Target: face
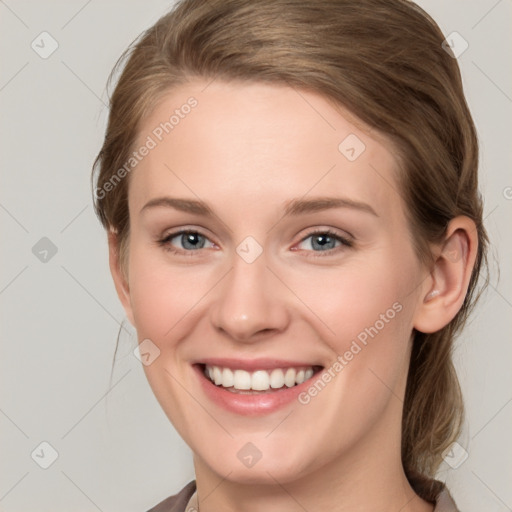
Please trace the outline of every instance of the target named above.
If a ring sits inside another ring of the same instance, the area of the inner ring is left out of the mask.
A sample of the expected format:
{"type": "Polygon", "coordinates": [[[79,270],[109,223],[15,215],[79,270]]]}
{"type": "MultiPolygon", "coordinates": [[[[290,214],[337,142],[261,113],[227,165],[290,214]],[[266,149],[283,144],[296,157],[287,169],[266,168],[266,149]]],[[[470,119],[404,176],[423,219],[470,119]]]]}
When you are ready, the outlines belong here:
{"type": "Polygon", "coordinates": [[[121,298],[146,353],[144,369],[154,393],[166,414],[193,451],[199,465],[233,480],[260,483],[276,478],[280,483],[300,478],[326,465],[352,462],[366,456],[378,457],[389,449],[399,456],[401,411],[410,351],[410,340],[424,272],[415,255],[396,178],[397,168],[393,148],[319,95],[282,86],[200,81],[187,84],[169,93],[142,124],[137,146],[140,160],[129,177],[130,228],[128,278],[121,298]]]}

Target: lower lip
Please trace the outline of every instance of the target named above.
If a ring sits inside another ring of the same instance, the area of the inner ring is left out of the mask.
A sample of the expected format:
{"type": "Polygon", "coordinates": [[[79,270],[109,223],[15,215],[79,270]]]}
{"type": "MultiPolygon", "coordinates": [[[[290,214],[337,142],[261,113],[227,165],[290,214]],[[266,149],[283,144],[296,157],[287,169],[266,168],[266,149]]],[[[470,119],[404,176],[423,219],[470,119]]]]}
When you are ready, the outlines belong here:
{"type": "Polygon", "coordinates": [[[218,405],[229,411],[240,415],[249,416],[253,416],[269,414],[282,408],[296,400],[299,394],[307,389],[311,384],[311,379],[317,376],[319,372],[314,374],[311,378],[301,384],[288,388],[283,388],[277,391],[272,391],[265,393],[246,394],[229,391],[221,386],[217,386],[204,375],[204,365],[194,365],[193,367],[197,374],[200,380],[202,388],[209,399],[218,405]]]}

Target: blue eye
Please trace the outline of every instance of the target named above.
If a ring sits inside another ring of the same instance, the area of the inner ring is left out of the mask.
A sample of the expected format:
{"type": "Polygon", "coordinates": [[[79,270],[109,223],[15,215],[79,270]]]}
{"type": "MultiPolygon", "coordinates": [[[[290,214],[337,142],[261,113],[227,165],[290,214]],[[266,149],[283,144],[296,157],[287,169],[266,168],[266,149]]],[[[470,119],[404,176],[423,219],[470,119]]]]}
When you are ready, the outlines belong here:
{"type": "MultiPolygon", "coordinates": [[[[215,247],[215,246],[208,238],[197,231],[193,230],[183,230],[170,234],[157,241],[159,245],[169,252],[191,256],[200,250],[215,247]]],[[[339,251],[341,249],[353,247],[352,241],[332,231],[326,229],[314,231],[300,241],[297,247],[291,250],[298,249],[317,254],[311,254],[309,255],[320,256],[318,253],[325,253],[326,256],[339,251]]]]}
{"type": "Polygon", "coordinates": [[[298,248],[304,250],[309,250],[315,252],[328,252],[333,251],[342,247],[352,247],[353,243],[349,240],[329,230],[318,230],[310,234],[301,241],[298,248]]]}
{"type": "Polygon", "coordinates": [[[196,231],[189,230],[179,231],[179,232],[170,234],[161,240],[159,240],[159,244],[163,246],[168,250],[175,252],[191,252],[208,247],[213,247],[213,245],[207,238],[196,231]],[[206,246],[209,242],[210,246],[206,246]]]}

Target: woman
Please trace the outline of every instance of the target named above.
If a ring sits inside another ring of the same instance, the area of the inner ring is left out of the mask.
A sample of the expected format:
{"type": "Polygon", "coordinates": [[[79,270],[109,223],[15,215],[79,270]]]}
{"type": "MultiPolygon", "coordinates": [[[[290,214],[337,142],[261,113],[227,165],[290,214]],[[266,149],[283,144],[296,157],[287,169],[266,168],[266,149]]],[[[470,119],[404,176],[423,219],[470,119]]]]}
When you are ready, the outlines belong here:
{"type": "Polygon", "coordinates": [[[416,5],[406,0],[322,0],[306,3],[296,0],[184,0],[146,32],[126,54],[127,61],[114,91],[105,141],[95,163],[95,209],[108,234],[111,270],[118,295],[137,334],[145,374],[165,413],[194,453],[195,481],[153,508],[153,512],[186,510],[217,511],[368,510],[413,512],[457,510],[448,490],[434,476],[443,456],[460,434],[464,406],[451,358],[452,343],[475,301],[476,281],[485,264],[487,241],[477,180],[478,148],[473,122],[464,98],[459,69],[436,23],[416,5]]]}

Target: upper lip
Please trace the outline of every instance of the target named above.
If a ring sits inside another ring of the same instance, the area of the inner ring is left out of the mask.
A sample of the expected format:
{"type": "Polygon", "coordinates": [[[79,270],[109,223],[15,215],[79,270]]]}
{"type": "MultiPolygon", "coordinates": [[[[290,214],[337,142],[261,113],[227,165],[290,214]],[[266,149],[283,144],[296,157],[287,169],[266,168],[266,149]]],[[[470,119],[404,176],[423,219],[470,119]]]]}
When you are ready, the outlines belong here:
{"type": "Polygon", "coordinates": [[[248,371],[252,371],[264,369],[289,368],[291,367],[296,368],[322,366],[310,362],[286,360],[281,359],[269,358],[241,359],[235,358],[206,358],[196,362],[195,364],[201,364],[211,366],[215,366],[234,369],[240,369],[248,371]]]}

